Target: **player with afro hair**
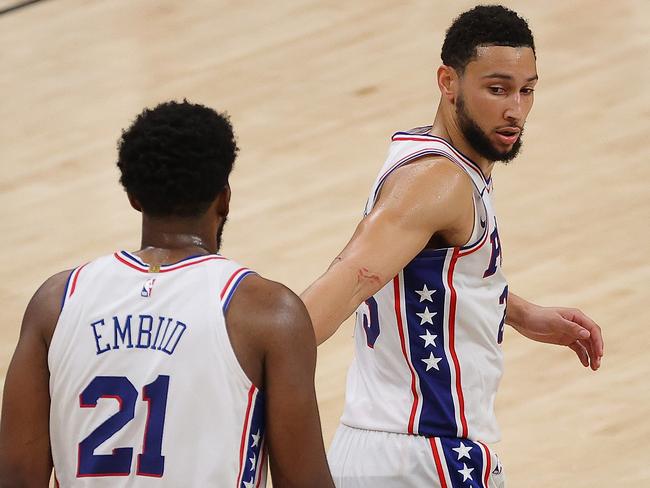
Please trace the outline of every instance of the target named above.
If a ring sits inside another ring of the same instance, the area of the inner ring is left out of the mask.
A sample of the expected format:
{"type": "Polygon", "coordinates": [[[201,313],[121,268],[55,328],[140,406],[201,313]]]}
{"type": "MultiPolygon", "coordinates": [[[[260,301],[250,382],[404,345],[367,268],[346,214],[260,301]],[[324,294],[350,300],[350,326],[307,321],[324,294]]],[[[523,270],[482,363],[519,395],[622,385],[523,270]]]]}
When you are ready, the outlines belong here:
{"type": "Polygon", "coordinates": [[[238,150],[231,124],[227,115],[218,113],[206,106],[184,102],[166,102],[140,113],[130,127],[123,132],[118,144],[118,166],[121,173],[120,181],[127,193],[139,203],[143,212],[153,217],[195,217],[205,212],[218,193],[226,187],[238,150]]]}

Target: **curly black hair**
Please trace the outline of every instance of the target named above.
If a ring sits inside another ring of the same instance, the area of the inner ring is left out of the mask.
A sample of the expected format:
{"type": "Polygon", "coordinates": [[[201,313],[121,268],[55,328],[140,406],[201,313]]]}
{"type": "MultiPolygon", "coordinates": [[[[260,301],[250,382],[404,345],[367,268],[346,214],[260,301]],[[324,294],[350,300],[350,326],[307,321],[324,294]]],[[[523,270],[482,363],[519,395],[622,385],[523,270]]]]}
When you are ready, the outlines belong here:
{"type": "Polygon", "coordinates": [[[238,150],[232,127],[227,115],[219,113],[205,106],[184,101],[180,102],[170,101],[141,112],[128,129],[124,130],[118,143],[118,166],[121,173],[120,181],[127,193],[137,199],[144,213],[155,217],[178,216],[197,216],[205,212],[218,193],[226,187],[238,150]]]}
{"type": "Polygon", "coordinates": [[[457,17],[447,31],[442,48],[441,57],[444,64],[452,67],[462,74],[467,64],[475,58],[477,46],[495,46],[530,47],[535,52],[533,35],[526,21],[515,12],[500,5],[481,5],[463,13],[457,17]]]}

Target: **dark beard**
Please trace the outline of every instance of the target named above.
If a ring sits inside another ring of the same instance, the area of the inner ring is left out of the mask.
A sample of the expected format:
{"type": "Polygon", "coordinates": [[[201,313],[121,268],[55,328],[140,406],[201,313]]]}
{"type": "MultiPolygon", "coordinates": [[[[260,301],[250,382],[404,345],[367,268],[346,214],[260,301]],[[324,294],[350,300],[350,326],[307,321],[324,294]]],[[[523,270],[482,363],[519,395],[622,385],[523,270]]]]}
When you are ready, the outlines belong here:
{"type": "Polygon", "coordinates": [[[456,103],[456,107],[459,124],[464,137],[474,150],[489,161],[500,161],[507,163],[514,159],[520,151],[522,144],[523,128],[517,140],[509,151],[504,152],[500,152],[493,146],[485,132],[479,127],[466,110],[463,97],[459,96],[456,103]]]}
{"type": "Polygon", "coordinates": [[[227,221],[227,217],[224,217],[224,218],[219,227],[217,230],[216,239],[217,249],[217,253],[219,253],[221,247],[222,241],[222,236],[225,225],[227,221]]]}

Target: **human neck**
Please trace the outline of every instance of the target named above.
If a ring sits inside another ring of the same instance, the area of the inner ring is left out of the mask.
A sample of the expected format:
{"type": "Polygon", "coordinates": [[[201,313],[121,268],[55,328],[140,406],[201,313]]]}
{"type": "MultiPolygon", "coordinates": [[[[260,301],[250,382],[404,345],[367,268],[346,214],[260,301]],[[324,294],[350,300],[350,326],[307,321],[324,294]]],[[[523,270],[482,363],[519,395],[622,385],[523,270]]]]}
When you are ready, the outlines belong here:
{"type": "Polygon", "coordinates": [[[212,222],[206,222],[204,217],[192,218],[153,218],[143,213],[142,220],[142,232],[141,249],[136,253],[147,262],[151,264],[169,264],[193,255],[202,254],[214,254],[218,252],[217,236],[217,226],[212,222]]]}
{"type": "Polygon", "coordinates": [[[439,105],[431,131],[432,134],[447,140],[457,149],[478,165],[486,179],[490,177],[495,162],[487,159],[479,154],[469,143],[464,136],[456,118],[449,107],[443,106],[442,101],[439,105]]]}

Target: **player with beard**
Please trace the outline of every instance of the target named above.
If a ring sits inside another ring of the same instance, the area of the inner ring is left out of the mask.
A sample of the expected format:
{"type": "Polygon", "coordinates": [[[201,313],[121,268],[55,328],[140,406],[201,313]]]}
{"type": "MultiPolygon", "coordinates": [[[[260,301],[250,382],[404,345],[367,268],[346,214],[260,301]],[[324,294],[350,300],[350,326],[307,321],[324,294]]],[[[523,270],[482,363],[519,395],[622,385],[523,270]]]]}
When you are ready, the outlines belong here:
{"type": "Polygon", "coordinates": [[[517,154],[525,121],[532,107],[537,75],[534,39],[525,20],[502,6],[479,6],[460,15],[449,28],[442,49],[442,64],[436,74],[441,97],[433,125],[394,134],[387,159],[371,190],[364,216],[351,239],[324,274],[301,295],[312,318],[319,344],[331,336],[350,314],[356,310],[355,357],[349,372],[344,413],[328,456],[336,487],[502,487],[505,483],[501,465],[488,445],[500,440],[494,412],[494,401],[502,371],[501,345],[505,323],[532,340],[571,347],[583,365],[598,370],[604,350],[600,327],[578,309],[540,307],[510,292],[501,268],[502,248],[492,201],[492,171],[497,161],[511,161],[517,154]]]}
{"type": "Polygon", "coordinates": [[[6,377],[0,434],[0,487],[46,487],[54,465],[56,487],[215,487],[248,488],[265,486],[268,457],[274,487],[332,487],[320,428],[314,385],[316,346],[308,315],[300,299],[287,289],[218,254],[231,194],[228,181],[238,149],[228,118],[207,107],[186,102],[168,102],[142,112],[120,138],[118,165],[122,183],[132,207],[142,213],[141,249],[133,252],[120,251],[56,275],[46,281],[34,295],[25,313],[19,341],[6,377]]]}

